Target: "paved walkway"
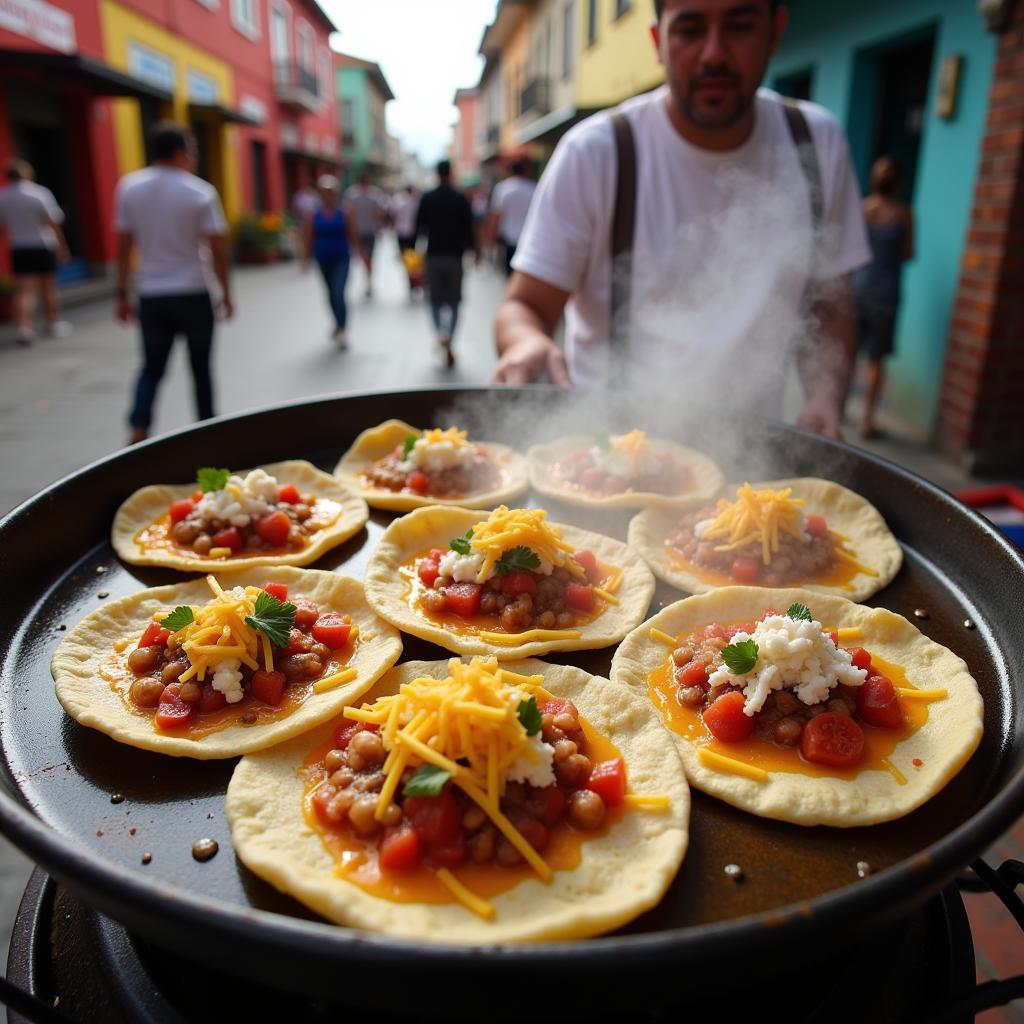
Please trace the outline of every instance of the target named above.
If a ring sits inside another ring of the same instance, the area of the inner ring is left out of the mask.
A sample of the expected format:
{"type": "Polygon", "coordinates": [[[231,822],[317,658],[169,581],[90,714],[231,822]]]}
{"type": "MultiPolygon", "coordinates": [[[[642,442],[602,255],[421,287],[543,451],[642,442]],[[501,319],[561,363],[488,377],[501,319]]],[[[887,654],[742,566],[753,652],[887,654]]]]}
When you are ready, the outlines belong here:
{"type": "MultiPolygon", "coordinates": [[[[329,340],[329,321],[322,283],[316,273],[302,274],[294,263],[236,272],[237,315],[218,329],[215,355],[218,407],[225,414],[285,401],[359,389],[438,383],[486,384],[494,368],[492,320],[505,280],[489,266],[467,273],[466,299],[456,341],[457,366],[449,371],[440,365],[424,300],[410,302],[394,242],[389,238],[378,248],[373,299],[364,299],[365,277],[361,264],[354,267],[350,283],[350,349],[340,353],[329,340]]],[[[65,340],[38,340],[30,349],[15,346],[12,329],[0,330],[0,516],[56,479],[118,449],[126,440],[125,414],[138,360],[136,332],[116,325],[108,301],[71,310],[76,332],[65,340]]],[[[923,444],[893,436],[868,447],[952,490],[969,484],[971,480],[929,453],[923,444]]],[[[155,432],[185,426],[192,421],[190,378],[182,345],[176,348],[158,402],[155,432]]],[[[28,860],[0,839],[0,964],[5,963],[9,929],[30,868],[28,860]]],[[[1010,838],[1003,855],[1018,855],[1020,841],[1010,838]]],[[[882,426],[894,426],[882,413],[882,426]]],[[[987,1021],[1007,1019],[993,1014],[987,1021]]],[[[992,898],[971,897],[972,903],[992,898]]]]}

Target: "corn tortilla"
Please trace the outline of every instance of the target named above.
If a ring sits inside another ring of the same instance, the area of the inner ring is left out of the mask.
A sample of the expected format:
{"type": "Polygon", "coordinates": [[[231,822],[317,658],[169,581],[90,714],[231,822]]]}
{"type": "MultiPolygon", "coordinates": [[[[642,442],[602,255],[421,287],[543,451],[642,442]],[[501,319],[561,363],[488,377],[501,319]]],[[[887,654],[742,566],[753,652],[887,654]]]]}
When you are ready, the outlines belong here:
{"type": "MultiPolygon", "coordinates": [[[[543,673],[545,689],[574,701],[590,724],[619,748],[625,760],[629,789],[635,793],[668,795],[669,810],[656,812],[633,808],[605,834],[582,843],[582,861],[576,869],[556,872],[550,884],[530,878],[490,900],[497,912],[493,921],[483,921],[461,904],[398,903],[376,897],[335,875],[335,859],[302,815],[305,784],[301,766],[308,753],[328,739],[332,726],[326,727],[240,761],[228,786],[226,805],[234,849],[244,864],[267,882],[338,924],[415,940],[475,944],[582,938],[617,928],[658,903],[679,869],[688,843],[689,793],[677,756],[646,697],[572,666],[553,666],[533,659],[505,666],[523,674],[543,673]]],[[[369,702],[398,690],[400,685],[424,674],[443,679],[448,673],[448,661],[413,662],[393,668],[363,699],[369,702]]]]}
{"type": "Polygon", "coordinates": [[[884,660],[902,666],[910,683],[918,689],[946,688],[949,696],[928,705],[928,720],[897,746],[888,760],[907,778],[901,785],[888,770],[863,770],[852,779],[806,776],[797,773],[770,771],[766,783],[708,768],[697,756],[697,748],[677,733],[671,732],[692,786],[750,813],[803,825],[859,826],[875,824],[904,816],[938,793],[969,759],[981,740],[983,704],[979,689],[964,661],[946,648],[924,636],[908,620],[885,609],[869,608],[841,598],[801,589],[770,589],[731,586],[673,603],[632,632],[617,649],[611,668],[611,678],[646,696],[649,674],[663,663],[670,649],[649,635],[653,627],[675,637],[705,624],[755,620],[767,607],[784,608],[803,602],[824,626],[861,628],[863,636],[855,642],[884,660]]]}
{"type": "Polygon", "coordinates": [[[420,509],[392,522],[383,535],[366,569],[365,582],[367,599],[379,615],[403,631],[430,641],[458,654],[495,656],[500,660],[511,660],[556,651],[596,649],[616,643],[646,616],[656,581],[647,566],[621,541],[563,524],[549,524],[560,529],[563,539],[578,549],[589,549],[603,562],[623,570],[624,577],[615,594],[620,603],[607,605],[593,621],[577,627],[581,636],[533,640],[510,646],[493,644],[477,636],[457,634],[414,612],[406,597],[406,583],[399,572],[400,567],[425,550],[435,547],[447,550],[451,539],[462,535],[487,515],[468,509],[432,507],[420,509]]]}
{"type": "Polygon", "coordinates": [[[311,693],[291,714],[277,721],[246,726],[237,723],[196,739],[156,732],[150,713],[133,712],[100,672],[114,654],[114,644],[128,639],[133,647],[156,613],[169,612],[178,605],[203,605],[213,596],[205,579],[150,589],[106,603],[69,631],[55,652],[51,664],[57,697],[66,712],[84,726],[99,730],[120,743],[171,755],[205,759],[234,757],[275,744],[310,729],[332,717],[366,690],[400,657],[402,646],[398,631],[374,615],[357,580],[329,572],[281,567],[233,574],[224,580],[225,588],[280,582],[288,585],[290,598],[301,596],[315,602],[322,610],[346,613],[359,628],[359,639],[348,666],[358,669],[357,678],[322,693],[311,693]]]}

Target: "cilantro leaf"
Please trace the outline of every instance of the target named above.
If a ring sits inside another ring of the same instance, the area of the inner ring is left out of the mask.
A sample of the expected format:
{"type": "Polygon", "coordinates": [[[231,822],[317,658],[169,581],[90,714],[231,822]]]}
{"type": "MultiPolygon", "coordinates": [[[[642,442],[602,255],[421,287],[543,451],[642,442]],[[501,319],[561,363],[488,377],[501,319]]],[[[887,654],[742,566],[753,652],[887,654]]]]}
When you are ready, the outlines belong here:
{"type": "Polygon", "coordinates": [[[219,491],[224,489],[230,476],[230,470],[224,468],[204,467],[197,470],[197,480],[200,490],[204,493],[219,491]]]}
{"type": "Polygon", "coordinates": [[[738,643],[731,644],[722,649],[722,657],[731,674],[742,675],[752,670],[758,661],[759,651],[756,643],[752,638],[738,643]]]}
{"type": "Polygon", "coordinates": [[[542,725],[542,717],[535,697],[531,697],[520,702],[517,708],[517,716],[520,723],[524,726],[527,736],[533,736],[540,732],[542,725]]]}
{"type": "Polygon", "coordinates": [[[274,645],[280,647],[287,646],[290,630],[294,626],[296,606],[289,602],[282,602],[265,591],[261,591],[255,602],[254,615],[246,616],[245,623],[254,629],[266,634],[274,645]]]}
{"type": "Polygon", "coordinates": [[[464,536],[452,539],[449,545],[450,549],[461,555],[468,556],[471,552],[471,542],[474,531],[470,527],[464,536]]]}
{"type": "Polygon", "coordinates": [[[451,777],[451,773],[445,769],[430,763],[424,763],[416,771],[403,788],[403,796],[424,797],[435,797],[440,795],[445,785],[451,777]]]}
{"type": "Polygon", "coordinates": [[[497,575],[502,576],[514,572],[524,570],[538,570],[541,564],[539,556],[526,546],[517,546],[506,551],[496,563],[495,568],[497,575]]]}
{"type": "Polygon", "coordinates": [[[786,616],[792,619],[798,620],[812,621],[812,614],[807,606],[801,603],[794,603],[787,609],[786,616]]]}
{"type": "Polygon", "coordinates": [[[405,437],[403,445],[403,459],[408,459],[409,456],[417,440],[419,439],[417,435],[411,434],[405,437]]]}
{"type": "Polygon", "coordinates": [[[609,431],[600,431],[595,434],[595,442],[597,447],[604,452],[608,453],[612,451],[613,447],[611,441],[609,431]]]}
{"type": "Polygon", "coordinates": [[[171,613],[161,620],[160,625],[174,633],[182,629],[186,626],[194,621],[194,614],[193,609],[189,606],[177,606],[171,613]]]}

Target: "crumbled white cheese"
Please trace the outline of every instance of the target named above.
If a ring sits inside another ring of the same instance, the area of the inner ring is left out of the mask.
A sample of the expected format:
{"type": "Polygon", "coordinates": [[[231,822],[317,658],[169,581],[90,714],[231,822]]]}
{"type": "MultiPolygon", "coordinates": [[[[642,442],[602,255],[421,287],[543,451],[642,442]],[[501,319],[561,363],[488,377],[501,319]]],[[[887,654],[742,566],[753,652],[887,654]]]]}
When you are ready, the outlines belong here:
{"type": "Polygon", "coordinates": [[[510,766],[506,777],[508,781],[524,782],[536,787],[543,788],[554,784],[556,780],[553,767],[554,747],[543,741],[540,732],[528,738],[527,745],[510,766]]]}
{"type": "Polygon", "coordinates": [[[213,688],[223,693],[228,704],[232,704],[241,701],[243,697],[241,666],[240,660],[233,658],[229,658],[218,663],[213,675],[211,682],[213,688]]]}
{"type": "Polygon", "coordinates": [[[699,539],[703,539],[704,535],[707,530],[714,522],[714,517],[698,521],[693,528],[694,535],[699,539]]]}
{"type": "Polygon", "coordinates": [[[758,646],[758,661],[749,673],[733,675],[724,664],[709,676],[710,687],[726,684],[742,688],[746,699],[743,712],[751,717],[762,708],[769,693],[774,690],[789,689],[805,704],[814,705],[827,700],[832,689],[841,683],[853,687],[863,684],[868,673],[853,666],[848,652],[836,646],[818,621],[797,620],[781,615],[773,615],[758,623],[752,633],[738,632],[732,637],[733,644],[752,638],[758,646]]]}
{"type": "Polygon", "coordinates": [[[244,479],[237,475],[231,475],[223,490],[206,492],[197,505],[197,511],[205,522],[216,520],[226,521],[237,527],[247,526],[251,521],[267,514],[277,505],[279,485],[278,481],[263,470],[257,469],[250,472],[244,479]]]}
{"type": "Polygon", "coordinates": [[[657,456],[650,443],[645,441],[638,445],[632,453],[619,448],[618,444],[625,435],[614,435],[610,438],[612,450],[605,450],[598,446],[592,446],[588,451],[595,466],[607,475],[627,477],[648,475],[656,473],[661,469],[657,456]]]}
{"type": "Polygon", "coordinates": [[[430,442],[420,437],[413,446],[408,456],[400,465],[404,470],[419,469],[425,473],[438,472],[454,467],[467,468],[473,463],[477,455],[475,446],[468,444],[457,445],[448,440],[430,442]]]}
{"type": "Polygon", "coordinates": [[[439,565],[441,575],[449,577],[458,582],[476,582],[478,574],[484,562],[484,556],[480,554],[462,555],[455,551],[450,550],[442,556],[439,565]]]}

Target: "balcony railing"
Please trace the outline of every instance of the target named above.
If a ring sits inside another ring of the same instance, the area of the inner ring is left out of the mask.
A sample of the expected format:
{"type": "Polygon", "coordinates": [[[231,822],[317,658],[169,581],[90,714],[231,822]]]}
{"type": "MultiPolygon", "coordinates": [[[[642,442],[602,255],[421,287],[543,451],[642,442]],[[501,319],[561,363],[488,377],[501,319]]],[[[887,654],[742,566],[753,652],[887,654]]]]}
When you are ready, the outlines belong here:
{"type": "Polygon", "coordinates": [[[274,68],[275,90],[278,101],[284,105],[308,111],[318,110],[320,103],[320,85],[316,73],[293,61],[275,63],[274,68]]]}
{"type": "Polygon", "coordinates": [[[521,115],[531,114],[537,116],[550,113],[549,96],[549,85],[547,77],[536,77],[531,79],[522,91],[520,99],[520,111],[521,115]]]}

